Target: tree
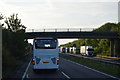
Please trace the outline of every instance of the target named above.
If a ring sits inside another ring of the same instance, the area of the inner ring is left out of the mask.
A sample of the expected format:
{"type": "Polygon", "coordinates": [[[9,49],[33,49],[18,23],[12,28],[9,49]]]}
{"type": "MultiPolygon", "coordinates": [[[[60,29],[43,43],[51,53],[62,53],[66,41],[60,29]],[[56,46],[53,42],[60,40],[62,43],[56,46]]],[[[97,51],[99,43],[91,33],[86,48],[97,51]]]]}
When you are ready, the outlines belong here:
{"type": "MultiPolygon", "coordinates": [[[[4,19],[3,15],[1,13],[0,16],[0,20],[4,19]]],[[[3,25],[0,21],[0,26],[1,28],[4,24],[3,25]]]]}
{"type": "Polygon", "coordinates": [[[23,30],[27,29],[26,28],[25,26],[21,24],[21,19],[18,19],[18,14],[14,14],[10,16],[11,17],[6,18],[5,23],[6,23],[9,30],[13,32],[16,32],[22,29],[23,30]]]}
{"type": "Polygon", "coordinates": [[[8,28],[2,30],[3,32],[3,46],[4,44],[5,48],[8,48],[13,56],[17,56],[20,57],[24,56],[25,52],[25,48],[27,45],[28,44],[24,41],[25,37],[25,31],[26,27],[22,24],[21,23],[21,19],[18,19],[18,14],[14,14],[10,16],[11,17],[6,18],[5,22],[8,28]]]}
{"type": "Polygon", "coordinates": [[[2,14],[0,14],[0,20],[4,19],[4,18],[2,14]]]}

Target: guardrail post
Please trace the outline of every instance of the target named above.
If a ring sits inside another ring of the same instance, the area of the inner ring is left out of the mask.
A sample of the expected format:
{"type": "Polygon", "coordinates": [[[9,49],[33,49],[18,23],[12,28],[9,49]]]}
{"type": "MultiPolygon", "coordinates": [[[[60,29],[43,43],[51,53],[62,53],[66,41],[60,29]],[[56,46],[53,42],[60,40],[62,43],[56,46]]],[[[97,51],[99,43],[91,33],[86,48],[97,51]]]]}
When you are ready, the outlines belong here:
{"type": "Polygon", "coordinates": [[[81,33],[81,29],[80,27],[80,31],[81,33]]]}
{"type": "Polygon", "coordinates": [[[69,29],[67,29],[67,32],[69,32],[69,29]]]}
{"type": "Polygon", "coordinates": [[[45,33],[45,28],[44,31],[45,33]]]}
{"type": "Polygon", "coordinates": [[[32,32],[34,32],[34,29],[32,29],[32,32]]]}
{"type": "Polygon", "coordinates": [[[57,32],[57,29],[55,29],[55,32],[57,32]]]}

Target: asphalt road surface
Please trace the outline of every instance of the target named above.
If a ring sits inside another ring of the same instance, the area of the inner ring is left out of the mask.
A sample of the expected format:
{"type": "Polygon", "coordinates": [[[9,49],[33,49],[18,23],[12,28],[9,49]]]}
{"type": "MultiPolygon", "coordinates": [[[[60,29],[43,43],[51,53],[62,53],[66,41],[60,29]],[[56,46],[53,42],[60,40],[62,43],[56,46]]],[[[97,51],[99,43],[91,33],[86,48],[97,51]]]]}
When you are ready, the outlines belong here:
{"type": "Polygon", "coordinates": [[[49,70],[39,70],[37,73],[33,72],[32,68],[32,64],[30,62],[23,76],[22,80],[29,79],[46,79],[44,78],[48,79],[46,78],[51,79],[49,78],[61,80],[62,79],[76,79],[74,78],[79,79],[89,79],[93,80],[94,78],[94,80],[98,79],[102,80],[106,79],[104,80],[108,79],[106,80],[112,80],[117,77],[112,76],[102,72],[95,70],[80,64],[73,62],[69,60],[63,59],[65,58],[60,58],[59,70],[56,71],[56,72],[49,70]]]}

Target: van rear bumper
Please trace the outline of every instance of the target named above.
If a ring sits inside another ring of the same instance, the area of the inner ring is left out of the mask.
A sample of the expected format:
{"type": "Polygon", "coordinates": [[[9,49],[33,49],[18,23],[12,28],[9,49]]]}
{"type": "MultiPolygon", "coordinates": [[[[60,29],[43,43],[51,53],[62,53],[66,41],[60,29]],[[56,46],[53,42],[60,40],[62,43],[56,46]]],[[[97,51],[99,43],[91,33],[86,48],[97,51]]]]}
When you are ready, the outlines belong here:
{"type": "Polygon", "coordinates": [[[37,67],[33,66],[33,69],[58,69],[59,68],[58,64],[57,66],[46,67],[40,66],[42,67],[37,67]]]}

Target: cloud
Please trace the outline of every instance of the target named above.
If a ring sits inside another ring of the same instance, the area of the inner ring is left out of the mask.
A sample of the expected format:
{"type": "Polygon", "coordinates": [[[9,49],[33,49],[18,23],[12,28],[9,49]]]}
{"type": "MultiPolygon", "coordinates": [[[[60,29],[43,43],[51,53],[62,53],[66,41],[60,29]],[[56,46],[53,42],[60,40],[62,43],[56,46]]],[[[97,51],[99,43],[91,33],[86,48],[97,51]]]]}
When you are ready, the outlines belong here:
{"type": "MultiPolygon", "coordinates": [[[[22,23],[29,28],[51,28],[49,27],[53,28],[62,27],[60,28],[69,27],[90,27],[97,27],[104,23],[105,22],[110,21],[114,22],[117,21],[117,2],[80,2],[80,0],[60,0],[35,0],[6,0],[4,1],[0,1],[0,6],[1,6],[0,10],[7,16],[8,16],[14,13],[18,13],[20,18],[22,19],[22,23]]],[[[110,1],[118,1],[116,0],[109,0],[110,1]]],[[[104,1],[108,1],[108,0],[104,0],[104,1]]],[[[84,0],[86,1],[88,0],[84,0]]],[[[95,1],[97,0],[94,0],[95,1]]]]}

